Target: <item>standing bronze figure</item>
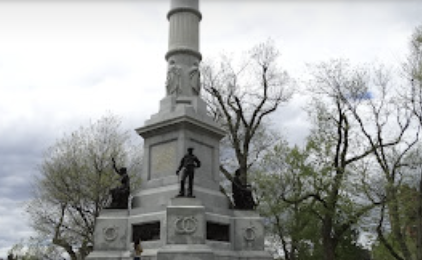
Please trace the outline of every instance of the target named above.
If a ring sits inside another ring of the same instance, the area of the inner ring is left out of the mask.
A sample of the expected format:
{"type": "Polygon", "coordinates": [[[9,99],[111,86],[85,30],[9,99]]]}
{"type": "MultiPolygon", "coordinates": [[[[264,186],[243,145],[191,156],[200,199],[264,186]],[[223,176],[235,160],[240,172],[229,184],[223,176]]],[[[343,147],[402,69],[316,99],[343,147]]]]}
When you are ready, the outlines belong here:
{"type": "Polygon", "coordinates": [[[179,197],[184,196],[185,196],[185,182],[188,177],[189,182],[188,191],[187,197],[194,197],[193,194],[193,188],[194,174],[195,168],[199,168],[201,166],[201,162],[199,160],[193,153],[193,148],[188,148],[187,150],[188,152],[181,160],[178,170],[177,169],[176,173],[178,176],[180,171],[183,167],[182,176],[181,174],[179,197]]]}

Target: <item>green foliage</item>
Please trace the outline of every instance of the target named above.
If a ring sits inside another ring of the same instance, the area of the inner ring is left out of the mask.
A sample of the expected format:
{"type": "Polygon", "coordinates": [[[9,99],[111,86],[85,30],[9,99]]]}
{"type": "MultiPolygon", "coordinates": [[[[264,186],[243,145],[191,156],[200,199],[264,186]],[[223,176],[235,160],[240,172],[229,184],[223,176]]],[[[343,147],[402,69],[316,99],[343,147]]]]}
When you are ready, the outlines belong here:
{"type": "Polygon", "coordinates": [[[267,154],[265,158],[262,162],[262,167],[265,167],[266,171],[256,175],[255,182],[257,186],[257,196],[259,199],[259,211],[266,220],[267,231],[279,241],[283,250],[283,254],[289,257],[285,259],[306,259],[312,255],[315,256],[316,251],[312,249],[315,241],[315,234],[319,234],[319,226],[318,221],[312,212],[314,204],[311,200],[303,201],[296,201],[309,186],[307,182],[308,177],[313,174],[312,169],[306,162],[307,158],[307,154],[302,151],[297,147],[291,148],[285,143],[281,143],[274,147],[272,152],[267,154]],[[288,201],[286,201],[286,194],[288,194],[288,201]]]}
{"type": "MultiPolygon", "coordinates": [[[[378,241],[373,245],[372,250],[372,254],[373,260],[398,260],[391,253],[384,244],[378,241]]],[[[400,246],[399,242],[395,239],[391,233],[388,233],[386,236],[387,241],[392,248],[396,253],[397,251],[400,258],[401,256],[404,260],[403,255],[400,251],[400,246]]],[[[409,237],[406,239],[406,243],[409,247],[411,254],[412,259],[416,259],[416,246],[414,237],[413,239],[409,237]]]]}
{"type": "Polygon", "coordinates": [[[358,244],[359,232],[353,229],[351,229],[346,232],[340,242],[336,249],[336,254],[338,258],[338,259],[345,260],[354,260],[358,259],[363,260],[370,260],[371,258],[370,251],[366,249],[365,249],[360,245],[358,244]]]}
{"type": "Polygon", "coordinates": [[[362,142],[359,124],[359,107],[364,104],[364,96],[367,92],[365,72],[354,68],[344,61],[336,60],[319,65],[310,92],[312,99],[309,109],[312,126],[305,148],[291,147],[284,143],[280,144],[263,162],[262,166],[260,207],[263,214],[267,216],[272,227],[272,233],[278,236],[283,248],[285,258],[289,260],[317,257],[329,260],[341,259],[365,253],[358,245],[354,233],[361,219],[375,206],[364,198],[363,189],[359,182],[360,173],[365,171],[366,160],[374,149],[366,142],[362,142]]]}
{"type": "MultiPolygon", "coordinates": [[[[259,210],[262,216],[266,218],[266,225],[267,231],[271,238],[273,245],[272,251],[276,254],[283,255],[285,260],[299,260],[324,259],[324,248],[322,236],[322,218],[333,213],[334,223],[333,231],[336,232],[349,221],[354,221],[354,211],[362,207],[345,194],[341,195],[334,212],[329,212],[318,199],[325,199],[329,191],[329,185],[322,185],[329,183],[331,176],[328,172],[333,167],[320,167],[314,153],[314,146],[317,142],[309,142],[305,148],[291,147],[286,142],[281,142],[265,157],[260,166],[263,171],[256,175],[257,195],[259,202],[259,210]],[[321,175],[318,169],[327,172],[321,175]]],[[[367,259],[368,252],[357,243],[359,233],[350,226],[337,239],[338,243],[335,252],[338,259],[367,259]]]]}

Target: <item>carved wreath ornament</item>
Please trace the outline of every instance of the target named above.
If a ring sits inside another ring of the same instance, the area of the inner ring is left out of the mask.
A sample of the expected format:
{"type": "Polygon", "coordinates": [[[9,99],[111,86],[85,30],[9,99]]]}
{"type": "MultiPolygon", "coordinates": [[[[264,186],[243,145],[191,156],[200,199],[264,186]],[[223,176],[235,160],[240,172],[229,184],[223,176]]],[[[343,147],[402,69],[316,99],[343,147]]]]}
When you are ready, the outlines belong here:
{"type": "Polygon", "coordinates": [[[191,216],[187,217],[179,217],[175,219],[174,225],[176,233],[183,234],[190,234],[195,232],[197,228],[198,224],[198,222],[195,217],[191,216]]]}
{"type": "Polygon", "coordinates": [[[112,241],[116,239],[118,235],[118,227],[114,226],[107,226],[109,227],[105,227],[103,230],[104,237],[106,241],[112,241]]]}
{"type": "Polygon", "coordinates": [[[254,226],[250,226],[244,230],[244,232],[243,236],[246,242],[246,246],[249,248],[252,248],[253,244],[256,239],[256,235],[255,228],[254,226]]]}
{"type": "Polygon", "coordinates": [[[256,238],[255,227],[251,226],[251,227],[246,228],[244,233],[244,237],[247,242],[251,242],[255,240],[256,238]]]}

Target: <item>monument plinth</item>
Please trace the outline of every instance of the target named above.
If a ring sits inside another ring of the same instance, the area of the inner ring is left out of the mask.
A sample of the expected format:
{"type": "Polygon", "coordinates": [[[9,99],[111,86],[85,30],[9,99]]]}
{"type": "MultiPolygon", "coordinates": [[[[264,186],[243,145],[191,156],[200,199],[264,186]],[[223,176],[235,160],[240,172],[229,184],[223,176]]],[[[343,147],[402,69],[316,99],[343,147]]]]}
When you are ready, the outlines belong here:
{"type": "Polygon", "coordinates": [[[226,135],[207,113],[207,106],[200,96],[201,90],[199,64],[202,58],[199,48],[199,24],[202,18],[199,8],[198,0],[172,0],[170,10],[167,15],[170,25],[168,52],[165,56],[168,66],[165,85],[166,95],[160,102],[160,110],[135,131],[144,138],[144,159],[141,188],[132,194],[131,208],[127,210],[103,210],[97,220],[95,231],[94,251],[87,258],[93,260],[132,259],[133,242],[139,238],[143,249],[142,260],[168,260],[172,259],[189,260],[215,260],[246,259],[267,260],[272,258],[264,249],[264,229],[262,220],[254,210],[234,210],[229,208],[229,201],[219,190],[219,141],[226,135]],[[195,169],[193,191],[194,197],[178,197],[180,180],[176,173],[181,159],[185,155],[187,148],[193,148],[196,156],[201,163],[200,168],[195,169]]]}

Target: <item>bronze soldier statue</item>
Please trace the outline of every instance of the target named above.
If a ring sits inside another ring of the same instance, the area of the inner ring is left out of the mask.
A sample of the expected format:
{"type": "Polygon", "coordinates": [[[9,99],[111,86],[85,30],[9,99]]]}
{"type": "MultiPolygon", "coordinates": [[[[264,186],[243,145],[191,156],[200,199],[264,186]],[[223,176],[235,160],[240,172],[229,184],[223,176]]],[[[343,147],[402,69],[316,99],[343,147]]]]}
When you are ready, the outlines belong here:
{"type": "Polygon", "coordinates": [[[180,191],[178,195],[180,197],[185,196],[185,182],[188,177],[189,182],[188,191],[187,197],[194,197],[193,194],[193,186],[194,174],[195,168],[199,168],[201,166],[201,162],[199,160],[193,153],[194,149],[190,147],[190,148],[187,149],[188,153],[182,158],[178,169],[176,173],[178,176],[180,171],[183,167],[184,169],[181,176],[180,185],[180,191]]]}

